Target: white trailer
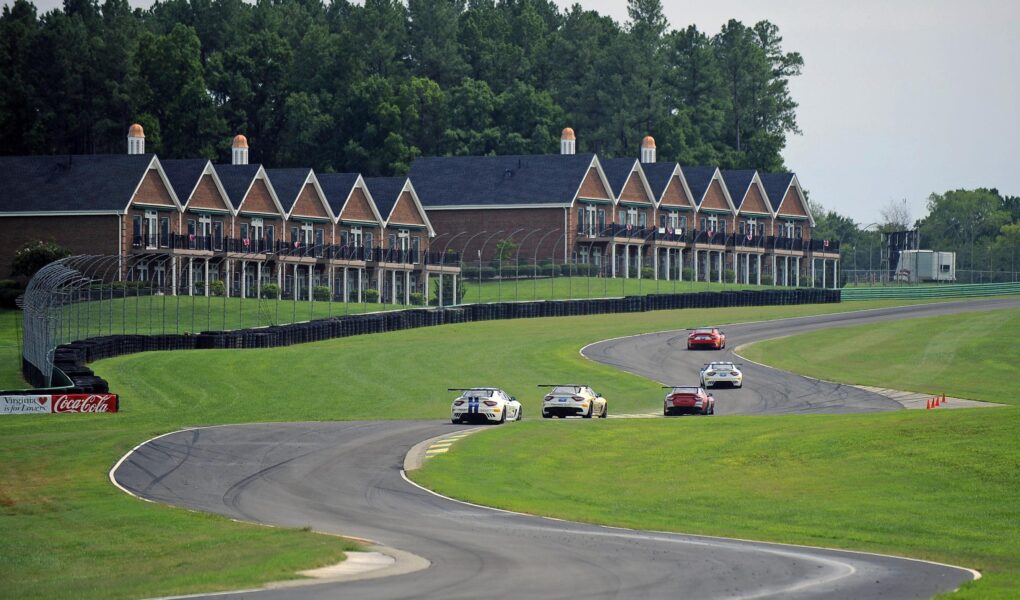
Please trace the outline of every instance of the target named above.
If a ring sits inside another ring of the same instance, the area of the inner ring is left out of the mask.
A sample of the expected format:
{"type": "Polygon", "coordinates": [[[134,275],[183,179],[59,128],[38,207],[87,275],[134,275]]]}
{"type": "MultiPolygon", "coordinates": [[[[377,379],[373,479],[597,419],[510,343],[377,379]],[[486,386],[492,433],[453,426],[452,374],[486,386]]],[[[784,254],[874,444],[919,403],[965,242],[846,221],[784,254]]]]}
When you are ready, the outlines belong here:
{"type": "Polygon", "coordinates": [[[932,281],[947,282],[956,280],[955,265],[955,252],[942,252],[930,250],[908,250],[900,253],[896,273],[897,281],[917,282],[932,281]]]}

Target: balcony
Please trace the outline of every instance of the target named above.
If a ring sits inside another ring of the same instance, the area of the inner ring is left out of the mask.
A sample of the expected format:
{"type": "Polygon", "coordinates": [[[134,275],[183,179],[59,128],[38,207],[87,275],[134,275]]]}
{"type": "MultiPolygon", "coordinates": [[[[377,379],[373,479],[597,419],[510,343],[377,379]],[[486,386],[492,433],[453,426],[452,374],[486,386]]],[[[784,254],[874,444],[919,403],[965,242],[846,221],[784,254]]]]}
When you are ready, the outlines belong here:
{"type": "Polygon", "coordinates": [[[727,242],[727,245],[732,247],[746,249],[756,249],[763,250],[767,247],[768,237],[764,236],[755,236],[748,238],[747,234],[735,233],[731,233],[727,242]]]}
{"type": "Polygon", "coordinates": [[[775,236],[769,236],[767,248],[775,250],[793,251],[798,252],[803,252],[809,241],[799,238],[795,238],[775,236]]]}
{"type": "Polygon", "coordinates": [[[837,240],[821,240],[813,239],[809,241],[809,250],[812,252],[839,254],[840,250],[840,242],[837,240]]]}

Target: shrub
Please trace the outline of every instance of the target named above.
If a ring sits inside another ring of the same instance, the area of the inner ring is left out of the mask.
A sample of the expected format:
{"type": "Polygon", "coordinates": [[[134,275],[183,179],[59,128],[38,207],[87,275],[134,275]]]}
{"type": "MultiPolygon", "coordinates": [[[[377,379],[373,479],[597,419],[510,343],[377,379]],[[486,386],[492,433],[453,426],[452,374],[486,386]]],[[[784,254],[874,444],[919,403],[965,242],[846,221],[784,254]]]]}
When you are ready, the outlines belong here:
{"type": "Polygon", "coordinates": [[[735,277],[735,271],[731,269],[725,269],[723,277],[725,282],[733,282],[735,277]]]}
{"type": "Polygon", "coordinates": [[[15,281],[4,280],[0,282],[0,308],[11,309],[16,309],[16,298],[24,291],[18,287],[15,281]]]}
{"type": "Polygon", "coordinates": [[[410,295],[410,301],[411,305],[419,306],[423,305],[424,301],[424,295],[419,292],[412,292],[410,295]]]}
{"type": "Polygon", "coordinates": [[[331,292],[329,286],[315,286],[313,289],[313,299],[317,301],[329,301],[331,298],[331,292]]]}
{"type": "Polygon", "coordinates": [[[269,299],[278,299],[281,294],[281,290],[280,286],[274,283],[270,283],[262,286],[261,291],[262,298],[269,299]]]}
{"type": "Polygon", "coordinates": [[[539,275],[544,276],[550,277],[556,275],[559,271],[558,265],[551,263],[541,264],[539,267],[539,275]]]}
{"type": "Polygon", "coordinates": [[[363,301],[369,303],[373,303],[378,302],[380,296],[379,291],[375,289],[370,288],[363,291],[362,295],[363,301]]]}
{"type": "Polygon", "coordinates": [[[654,269],[650,267],[643,267],[641,270],[641,277],[645,279],[654,279],[655,276],[654,269]]]}
{"type": "Polygon", "coordinates": [[[27,243],[16,251],[12,264],[12,275],[30,278],[44,266],[57,260],[70,256],[71,251],[54,242],[35,241],[27,243]]]}
{"type": "Polygon", "coordinates": [[[214,296],[223,296],[225,292],[225,285],[223,281],[219,280],[215,280],[210,282],[210,294],[214,296]]]}
{"type": "Polygon", "coordinates": [[[683,279],[688,281],[693,280],[694,276],[694,272],[693,268],[687,267],[682,269],[682,275],[683,279]]]}
{"type": "Polygon", "coordinates": [[[761,279],[761,285],[764,285],[769,286],[773,285],[773,279],[771,275],[762,274],[761,279]]]}

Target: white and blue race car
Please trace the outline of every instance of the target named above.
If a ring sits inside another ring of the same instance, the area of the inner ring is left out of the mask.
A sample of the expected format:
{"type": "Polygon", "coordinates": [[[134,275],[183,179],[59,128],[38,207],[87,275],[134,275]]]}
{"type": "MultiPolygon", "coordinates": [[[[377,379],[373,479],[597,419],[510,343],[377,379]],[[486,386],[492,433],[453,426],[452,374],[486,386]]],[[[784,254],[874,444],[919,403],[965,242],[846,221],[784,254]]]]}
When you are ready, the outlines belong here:
{"type": "Polygon", "coordinates": [[[449,391],[457,391],[462,393],[453,401],[451,408],[451,422],[456,423],[474,422],[497,423],[503,423],[507,421],[520,421],[523,417],[523,412],[520,402],[501,389],[497,388],[475,387],[477,388],[450,388],[449,391]]]}

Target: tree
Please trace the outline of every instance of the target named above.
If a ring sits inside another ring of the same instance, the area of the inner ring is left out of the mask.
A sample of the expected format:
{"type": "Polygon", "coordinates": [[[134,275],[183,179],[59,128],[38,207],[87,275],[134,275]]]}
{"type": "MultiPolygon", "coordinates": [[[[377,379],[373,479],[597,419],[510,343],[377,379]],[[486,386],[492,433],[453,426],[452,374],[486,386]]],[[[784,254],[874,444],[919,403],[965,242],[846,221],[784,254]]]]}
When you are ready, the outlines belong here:
{"type": "Polygon", "coordinates": [[[996,192],[986,189],[949,191],[942,194],[932,194],[929,198],[927,206],[929,213],[919,224],[921,238],[929,248],[936,250],[968,251],[970,268],[974,269],[976,265],[976,256],[975,247],[991,244],[993,238],[1009,220],[1009,214],[1003,207],[1002,199],[996,192]]]}
{"type": "Polygon", "coordinates": [[[27,243],[18,249],[15,253],[12,265],[12,276],[30,278],[46,265],[71,255],[69,250],[52,241],[36,241],[27,243]]]}
{"type": "Polygon", "coordinates": [[[907,198],[899,200],[890,200],[880,212],[882,223],[882,230],[885,232],[905,231],[911,229],[911,213],[907,198]]]}

